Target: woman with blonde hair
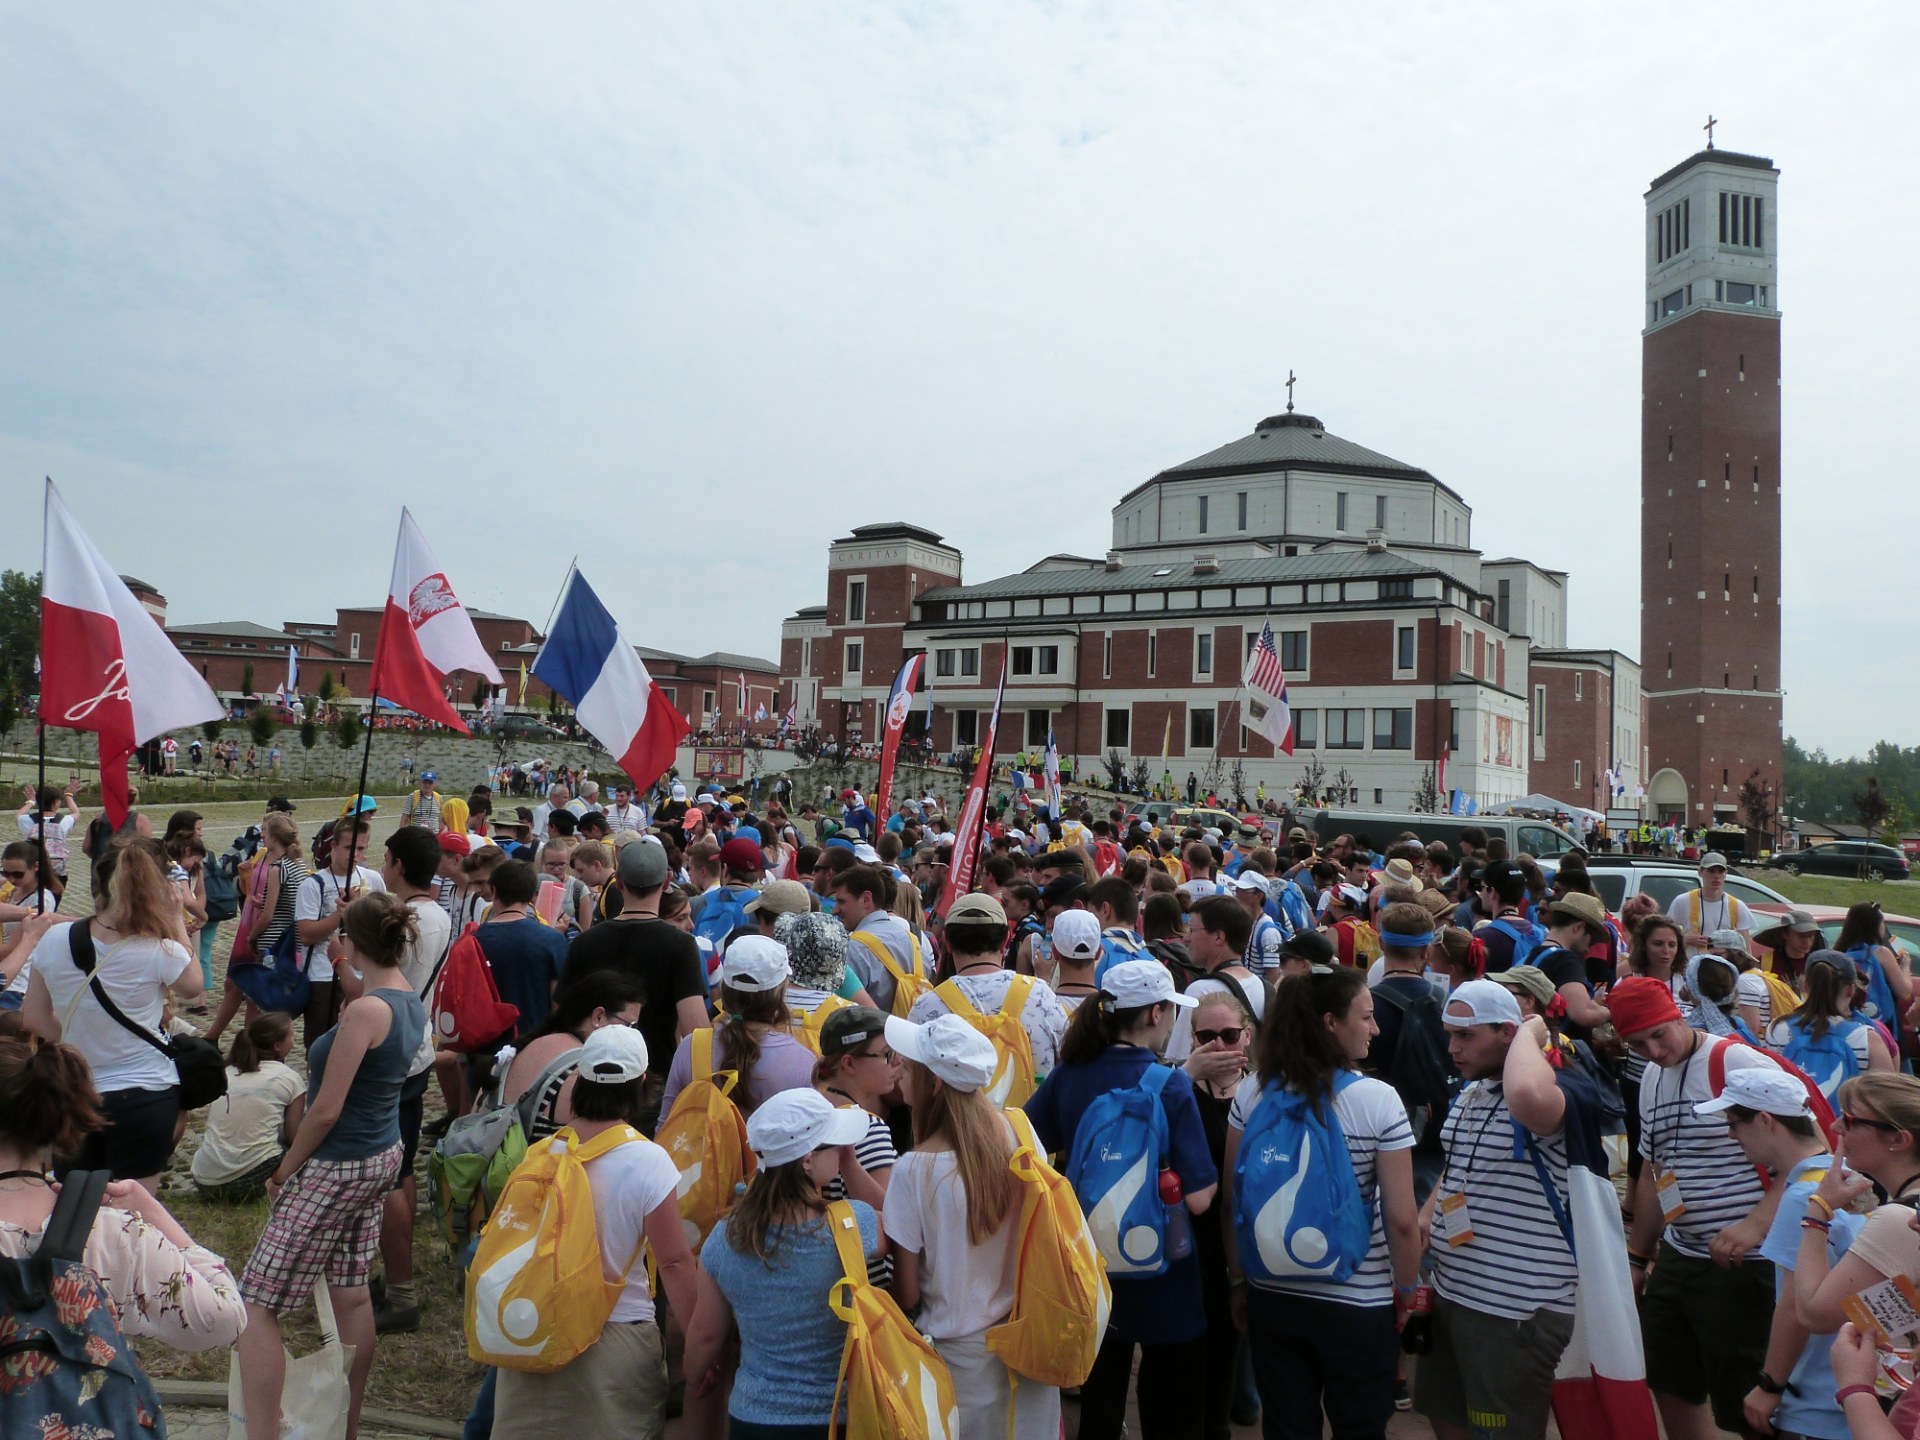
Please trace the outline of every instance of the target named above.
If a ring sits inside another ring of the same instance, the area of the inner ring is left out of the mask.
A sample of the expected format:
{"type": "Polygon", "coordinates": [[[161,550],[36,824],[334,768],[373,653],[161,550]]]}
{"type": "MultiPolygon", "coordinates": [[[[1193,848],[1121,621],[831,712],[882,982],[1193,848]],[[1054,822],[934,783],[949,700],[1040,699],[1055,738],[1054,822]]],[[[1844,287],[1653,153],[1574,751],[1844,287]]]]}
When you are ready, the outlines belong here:
{"type": "Polygon", "coordinates": [[[886,1043],[903,1059],[903,1092],[913,1111],[914,1149],[898,1159],[887,1190],[883,1225],[893,1252],[895,1295],[945,1360],[955,1382],[961,1440],[1054,1440],[1061,1430],[1058,1388],[1027,1381],[1014,1386],[1003,1363],[987,1349],[987,1332],[1010,1316],[1015,1298],[1020,1196],[1008,1163],[1017,1144],[1014,1128],[983,1091],[997,1066],[994,1044],[959,1016],[945,1014],[920,1024],[889,1016],[885,1024],[886,1043]]]}
{"type": "Polygon", "coordinates": [[[111,846],[94,871],[95,890],[106,902],[92,918],[42,933],[35,944],[23,1018],[27,1028],[48,1040],[65,1040],[91,1064],[107,1125],[89,1136],[69,1169],[109,1169],[115,1179],[138,1179],[154,1194],[171,1156],[181,1097],[178,1070],[159,1037],[168,990],[188,1001],[202,994],[201,974],[189,951],[181,904],[168,880],[166,855],[156,840],[127,838],[111,846]],[[100,998],[103,993],[123,1018],[117,1020],[100,998]]]}

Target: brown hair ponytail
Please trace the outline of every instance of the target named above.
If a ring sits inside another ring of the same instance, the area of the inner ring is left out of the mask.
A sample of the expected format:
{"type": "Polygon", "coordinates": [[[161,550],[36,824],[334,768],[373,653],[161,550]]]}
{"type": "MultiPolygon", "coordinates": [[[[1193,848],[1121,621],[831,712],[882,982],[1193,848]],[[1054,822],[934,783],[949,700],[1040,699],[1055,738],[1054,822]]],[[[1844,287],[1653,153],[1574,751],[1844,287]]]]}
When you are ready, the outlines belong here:
{"type": "Polygon", "coordinates": [[[0,1037],[0,1136],[32,1155],[49,1150],[72,1153],[87,1135],[105,1126],[100,1097],[93,1084],[90,1066],[78,1050],[66,1045],[17,1036],[0,1037]]]}
{"type": "Polygon", "coordinates": [[[344,913],[343,928],[347,939],[362,958],[369,963],[397,969],[404,951],[418,937],[417,923],[410,909],[398,898],[383,892],[372,892],[352,901],[344,913]]]}

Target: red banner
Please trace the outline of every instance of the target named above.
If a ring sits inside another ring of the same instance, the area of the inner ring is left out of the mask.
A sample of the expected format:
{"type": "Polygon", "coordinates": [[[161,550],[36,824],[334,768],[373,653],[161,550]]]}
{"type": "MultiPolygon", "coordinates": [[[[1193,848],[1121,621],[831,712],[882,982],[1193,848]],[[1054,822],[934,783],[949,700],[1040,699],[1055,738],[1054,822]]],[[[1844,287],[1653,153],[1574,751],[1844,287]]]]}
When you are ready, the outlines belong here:
{"type": "Polygon", "coordinates": [[[924,653],[907,658],[891,687],[884,719],[884,742],[872,808],[882,826],[890,818],[893,774],[902,733],[911,708],[914,687],[925,661],[924,653]]]}
{"type": "Polygon", "coordinates": [[[980,851],[987,790],[992,778],[995,747],[1006,675],[1004,661],[994,707],[982,744],[982,753],[975,770],[956,829],[952,858],[946,883],[936,909],[943,918],[956,900],[971,892],[980,851]]]}

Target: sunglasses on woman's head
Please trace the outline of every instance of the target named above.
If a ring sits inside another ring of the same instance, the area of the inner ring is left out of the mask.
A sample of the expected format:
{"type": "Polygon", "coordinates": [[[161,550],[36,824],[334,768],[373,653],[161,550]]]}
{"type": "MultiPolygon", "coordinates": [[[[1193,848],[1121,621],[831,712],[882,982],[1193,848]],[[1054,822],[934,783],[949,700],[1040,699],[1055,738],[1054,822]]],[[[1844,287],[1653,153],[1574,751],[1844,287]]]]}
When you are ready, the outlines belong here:
{"type": "Polygon", "coordinates": [[[1208,1044],[1217,1041],[1230,1045],[1238,1044],[1246,1032],[1244,1026],[1232,1026],[1215,1029],[1194,1029],[1192,1033],[1195,1041],[1200,1044],[1208,1044]]]}

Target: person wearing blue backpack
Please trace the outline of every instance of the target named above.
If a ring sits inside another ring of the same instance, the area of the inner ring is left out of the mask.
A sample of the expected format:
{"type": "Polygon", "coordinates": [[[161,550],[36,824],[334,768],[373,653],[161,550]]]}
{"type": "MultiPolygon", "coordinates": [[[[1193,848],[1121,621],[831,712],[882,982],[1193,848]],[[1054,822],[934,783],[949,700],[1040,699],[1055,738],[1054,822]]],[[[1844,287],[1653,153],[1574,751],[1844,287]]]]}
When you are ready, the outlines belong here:
{"type": "Polygon", "coordinates": [[[1329,1424],[1335,1440],[1382,1437],[1395,1408],[1399,1347],[1396,1328],[1416,1289],[1420,1252],[1411,1152],[1415,1141],[1402,1100],[1390,1084],[1358,1074],[1377,1029],[1364,971],[1341,967],[1286,978],[1275,990],[1258,1041],[1255,1072],[1238,1089],[1229,1118],[1223,1199],[1229,1211],[1228,1256],[1235,1318],[1250,1334],[1266,1440],[1317,1440],[1329,1424]]]}
{"type": "Polygon", "coordinates": [[[725,878],[717,886],[694,898],[694,937],[708,942],[716,953],[723,953],[728,939],[736,930],[754,927],[754,918],[745,908],[759,893],[765,855],[756,839],[737,837],[722,845],[716,858],[725,878]]]}
{"type": "Polygon", "coordinates": [[[1152,958],[1113,966],[1094,995],[1078,1006],[1061,1044],[1060,1061],[1024,1107],[1045,1149],[1069,1156],[1063,1170],[1081,1200],[1113,1285],[1110,1325],[1081,1393],[1080,1440],[1116,1440],[1121,1435],[1135,1348],[1141,1351],[1137,1397],[1141,1440],[1182,1440],[1194,1431],[1193,1377],[1205,1372],[1206,1321],[1191,1216],[1207,1213],[1219,1181],[1189,1076],[1158,1062],[1177,1010],[1196,1003],[1176,990],[1168,967],[1152,958]]]}
{"type": "Polygon", "coordinates": [[[1813,1080],[1837,1111],[1839,1087],[1848,1079],[1871,1070],[1892,1071],[1898,1069],[1894,1057],[1874,1026],[1853,1018],[1853,1001],[1858,980],[1853,958],[1833,949],[1815,950],[1805,961],[1806,998],[1795,1012],[1773,1023],[1766,1040],[1813,1080]]]}
{"type": "Polygon", "coordinates": [[[1833,948],[1850,956],[1867,991],[1867,1005],[1862,1008],[1868,1018],[1881,1022],[1897,1037],[1902,1029],[1903,1018],[1912,999],[1912,980],[1902,955],[1892,947],[1881,906],[1871,901],[1850,906],[1833,948]]]}

